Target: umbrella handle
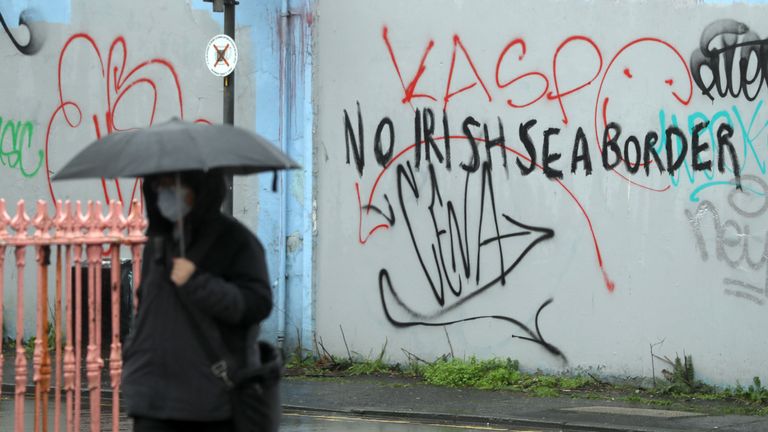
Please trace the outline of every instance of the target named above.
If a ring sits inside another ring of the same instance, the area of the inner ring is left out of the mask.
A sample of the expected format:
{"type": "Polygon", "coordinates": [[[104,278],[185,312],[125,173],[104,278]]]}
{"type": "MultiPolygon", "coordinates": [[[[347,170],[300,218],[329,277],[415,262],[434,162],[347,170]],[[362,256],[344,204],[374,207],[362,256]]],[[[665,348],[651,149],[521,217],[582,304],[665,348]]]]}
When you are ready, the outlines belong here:
{"type": "MultiPolygon", "coordinates": [[[[180,212],[179,212],[177,221],[179,230],[180,254],[181,258],[186,258],[185,230],[184,229],[184,215],[180,212]]],[[[181,185],[180,172],[176,172],[175,176],[177,193],[176,194],[178,209],[182,209],[181,185]]]]}

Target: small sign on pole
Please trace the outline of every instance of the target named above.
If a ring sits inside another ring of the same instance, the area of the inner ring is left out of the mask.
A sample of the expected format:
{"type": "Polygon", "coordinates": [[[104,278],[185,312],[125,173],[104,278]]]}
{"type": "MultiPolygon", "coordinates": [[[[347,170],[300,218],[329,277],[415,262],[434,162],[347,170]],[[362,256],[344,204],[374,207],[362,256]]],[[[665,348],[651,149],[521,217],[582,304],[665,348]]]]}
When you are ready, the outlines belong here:
{"type": "Polygon", "coordinates": [[[209,69],[214,75],[222,77],[228,76],[234,71],[238,58],[238,53],[236,45],[232,38],[225,34],[221,34],[213,37],[207,44],[205,55],[205,60],[209,69]]]}

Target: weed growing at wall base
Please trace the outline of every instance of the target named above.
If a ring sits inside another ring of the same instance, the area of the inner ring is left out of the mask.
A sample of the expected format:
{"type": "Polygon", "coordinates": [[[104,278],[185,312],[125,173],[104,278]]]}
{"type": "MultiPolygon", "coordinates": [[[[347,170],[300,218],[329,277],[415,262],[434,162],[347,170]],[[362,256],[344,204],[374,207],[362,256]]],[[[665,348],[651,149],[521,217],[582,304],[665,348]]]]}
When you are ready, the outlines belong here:
{"type": "Polygon", "coordinates": [[[426,366],[423,375],[425,381],[430,384],[454,387],[471,387],[490,390],[505,390],[520,391],[544,397],[554,397],[560,395],[562,391],[592,388],[597,384],[592,378],[581,376],[560,376],[541,374],[528,374],[520,372],[517,360],[505,359],[479,360],[472,357],[468,360],[456,359],[440,360],[426,366]]]}
{"type": "MultiPolygon", "coordinates": [[[[520,371],[518,361],[510,359],[498,359],[482,360],[476,358],[460,359],[447,355],[433,362],[427,362],[412,355],[408,364],[386,364],[381,353],[374,359],[361,359],[339,358],[326,353],[316,358],[311,354],[293,358],[287,363],[288,375],[337,379],[341,377],[367,375],[378,376],[385,380],[393,377],[400,379],[411,377],[432,385],[460,388],[475,388],[483,390],[519,392],[538,397],[564,397],[603,400],[618,400],[655,407],[717,414],[768,415],[768,390],[763,386],[759,377],[755,377],[749,387],[738,385],[734,388],[719,389],[704,384],[696,380],[692,357],[688,356],[671,361],[673,371],[664,371],[669,383],[652,389],[644,388],[625,382],[610,384],[590,375],[552,375],[539,372],[533,374],[520,371]]],[[[398,381],[394,386],[405,387],[409,386],[398,381]]]]}
{"type": "Polygon", "coordinates": [[[518,362],[509,360],[492,360],[482,361],[472,357],[467,361],[455,358],[448,360],[440,360],[425,367],[423,374],[425,381],[431,384],[455,387],[475,387],[483,389],[498,389],[506,387],[518,382],[521,376],[518,362]]]}
{"type": "MultiPolygon", "coordinates": [[[[761,381],[759,377],[753,377],[753,383],[748,388],[744,389],[741,385],[737,385],[734,389],[727,389],[723,392],[726,396],[743,399],[750,401],[757,404],[763,404],[768,405],[768,389],[762,386],[761,381]]],[[[768,406],[764,407],[765,414],[768,414],[768,406]]]]}
{"type": "Polygon", "coordinates": [[[695,372],[693,364],[692,356],[686,355],[682,361],[679,356],[675,358],[672,371],[662,370],[662,373],[669,382],[668,386],[663,386],[662,391],[666,393],[679,394],[689,394],[697,392],[710,392],[712,389],[695,379],[695,372]]]}

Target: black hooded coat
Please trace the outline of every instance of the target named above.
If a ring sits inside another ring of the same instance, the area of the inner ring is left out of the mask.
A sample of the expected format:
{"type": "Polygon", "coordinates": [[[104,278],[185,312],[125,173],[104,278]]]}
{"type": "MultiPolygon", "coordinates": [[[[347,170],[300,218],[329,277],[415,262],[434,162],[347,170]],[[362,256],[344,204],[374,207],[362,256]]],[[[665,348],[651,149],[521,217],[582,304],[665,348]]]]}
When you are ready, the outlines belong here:
{"type": "Polygon", "coordinates": [[[178,242],[173,234],[173,225],[158,212],[156,193],[153,186],[157,179],[149,177],[144,181],[144,193],[149,224],[143,258],[142,277],[138,290],[139,308],[124,350],[122,390],[129,416],[162,419],[198,421],[219,421],[231,417],[231,407],[226,387],[211,371],[211,360],[207,355],[190,320],[195,319],[211,340],[219,341],[234,357],[229,359],[237,368],[244,364],[248,329],[267,317],[273,305],[263,247],[251,231],[233,218],[219,212],[226,191],[223,176],[214,173],[188,172],[182,174],[182,182],[193,190],[196,198],[193,208],[184,220],[187,257],[196,264],[196,271],[187,283],[178,287],[170,279],[173,258],[178,256],[178,242]],[[194,315],[190,314],[185,304],[194,306],[194,315]],[[183,303],[180,296],[188,299],[183,303]]]}

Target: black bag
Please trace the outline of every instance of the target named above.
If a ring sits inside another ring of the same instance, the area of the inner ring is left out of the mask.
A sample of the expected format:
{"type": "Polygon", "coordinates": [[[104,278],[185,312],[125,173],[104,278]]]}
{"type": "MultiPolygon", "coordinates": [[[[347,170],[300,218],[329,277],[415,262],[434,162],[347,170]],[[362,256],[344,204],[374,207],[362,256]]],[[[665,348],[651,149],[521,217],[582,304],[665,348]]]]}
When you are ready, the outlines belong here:
{"type": "Polygon", "coordinates": [[[214,374],[225,382],[230,390],[233,420],[236,432],[268,432],[277,431],[279,427],[281,412],[279,389],[279,381],[282,374],[282,363],[280,354],[272,345],[261,340],[257,345],[260,356],[260,366],[248,366],[234,373],[230,372],[226,362],[222,360],[214,364],[211,369],[214,374]]]}
{"type": "Polygon", "coordinates": [[[211,372],[225,383],[229,391],[231,401],[232,419],[235,426],[235,432],[277,432],[280,424],[281,410],[279,383],[283,370],[282,356],[274,346],[264,341],[257,341],[258,333],[258,324],[248,331],[248,351],[246,355],[246,365],[239,370],[233,370],[227,361],[231,356],[221,343],[213,343],[200,326],[200,320],[196,319],[196,311],[183,294],[179,296],[190,317],[192,327],[197,334],[203,348],[211,362],[211,372]]]}

